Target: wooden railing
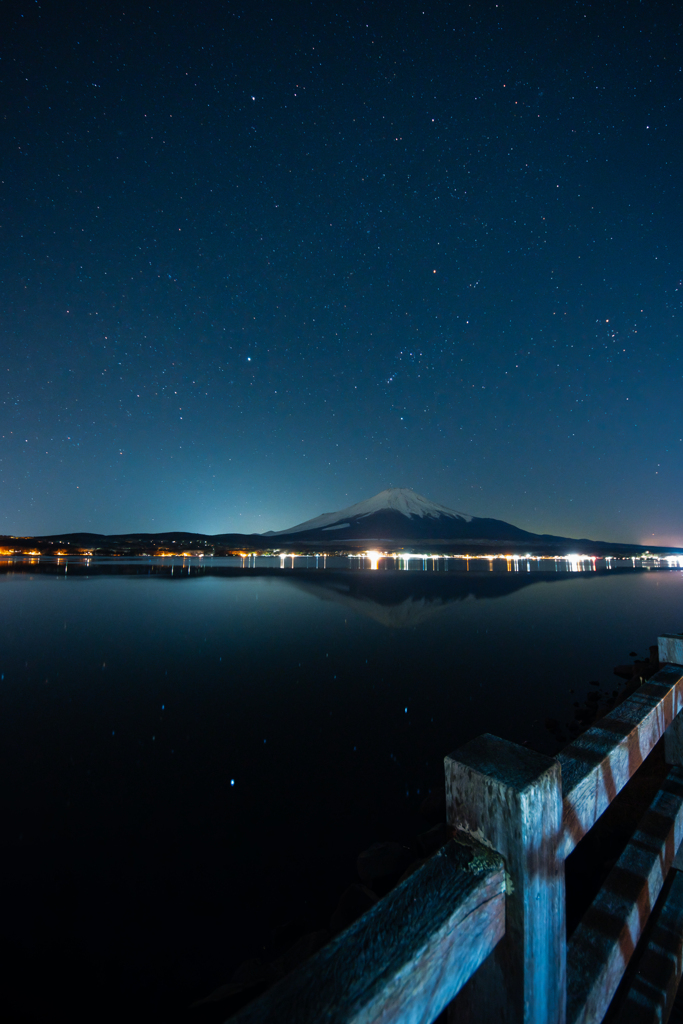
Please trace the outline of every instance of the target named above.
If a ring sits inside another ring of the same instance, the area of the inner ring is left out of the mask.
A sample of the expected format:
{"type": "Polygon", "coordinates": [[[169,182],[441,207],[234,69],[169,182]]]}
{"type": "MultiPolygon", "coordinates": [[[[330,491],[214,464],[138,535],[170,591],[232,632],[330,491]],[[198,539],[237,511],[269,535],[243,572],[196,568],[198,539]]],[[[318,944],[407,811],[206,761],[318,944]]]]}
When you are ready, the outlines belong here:
{"type": "Polygon", "coordinates": [[[234,1024],[391,1024],[431,1024],[446,1006],[449,1023],[594,1024],[603,1020],[643,931],[648,926],[637,974],[620,995],[618,1021],[666,1021],[680,979],[683,962],[683,872],[670,871],[683,837],[683,684],[683,636],[667,635],[659,638],[660,671],[629,698],[566,747],[558,758],[551,758],[490,735],[479,736],[445,759],[447,811],[456,838],[317,954],[232,1018],[234,1024]],[[567,942],[564,861],[664,736],[666,761],[671,767],[660,791],[581,921],[567,942]]]}

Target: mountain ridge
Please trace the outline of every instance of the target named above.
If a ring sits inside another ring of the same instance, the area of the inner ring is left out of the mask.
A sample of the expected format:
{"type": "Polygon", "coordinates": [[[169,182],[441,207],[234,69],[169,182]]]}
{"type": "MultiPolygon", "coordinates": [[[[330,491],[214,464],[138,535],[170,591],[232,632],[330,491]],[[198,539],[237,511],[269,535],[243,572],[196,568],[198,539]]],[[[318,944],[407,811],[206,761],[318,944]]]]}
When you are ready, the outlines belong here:
{"type": "Polygon", "coordinates": [[[532,533],[502,520],[473,516],[433,502],[408,488],[390,488],[336,512],[325,513],[286,529],[259,534],[224,533],[211,535],[182,531],[150,533],[133,531],[111,535],[97,534],[86,531],[29,537],[0,537],[0,542],[6,541],[89,548],[103,552],[153,553],[161,548],[171,553],[194,547],[209,553],[226,553],[230,551],[276,551],[293,547],[303,551],[359,552],[365,549],[387,547],[397,550],[418,547],[430,552],[486,554],[496,552],[554,555],[572,552],[603,557],[608,554],[633,555],[644,553],[681,553],[683,549],[598,541],[532,533]]]}
{"type": "Polygon", "coordinates": [[[433,502],[409,488],[389,488],[368,499],[333,513],[326,513],[284,530],[267,532],[263,537],[313,541],[335,531],[342,540],[367,541],[471,540],[521,541],[538,539],[540,535],[531,533],[504,521],[486,517],[476,517],[433,502]]]}

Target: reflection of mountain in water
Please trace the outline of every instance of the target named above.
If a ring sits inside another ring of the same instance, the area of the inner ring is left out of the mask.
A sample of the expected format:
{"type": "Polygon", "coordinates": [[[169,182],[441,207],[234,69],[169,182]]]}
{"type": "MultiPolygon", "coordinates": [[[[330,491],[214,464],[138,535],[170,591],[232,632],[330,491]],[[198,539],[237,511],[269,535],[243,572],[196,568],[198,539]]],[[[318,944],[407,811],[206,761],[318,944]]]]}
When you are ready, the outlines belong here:
{"type": "Polygon", "coordinates": [[[289,583],[321,600],[337,603],[354,612],[371,618],[385,626],[398,629],[418,626],[442,612],[454,603],[466,600],[503,597],[536,583],[558,581],[577,574],[532,574],[510,573],[497,575],[468,573],[448,576],[444,574],[358,571],[340,573],[327,571],[323,573],[288,574],[286,578],[289,583]]]}
{"type": "Polygon", "coordinates": [[[8,560],[0,565],[0,573],[28,572],[32,575],[67,575],[71,578],[106,575],[155,577],[179,583],[208,576],[244,581],[258,577],[267,577],[295,587],[321,600],[334,602],[391,628],[408,628],[424,623],[454,603],[469,599],[489,599],[503,597],[538,583],[558,582],[572,578],[587,580],[602,575],[648,571],[624,567],[583,573],[565,572],[518,572],[454,571],[450,572],[348,569],[280,569],[269,567],[242,568],[217,564],[211,560],[176,566],[143,560],[116,559],[91,563],[79,562],[37,561],[33,563],[8,560]]]}
{"type": "Polygon", "coordinates": [[[450,600],[406,597],[402,602],[393,604],[381,603],[369,597],[351,593],[350,588],[341,586],[326,586],[316,581],[290,580],[297,588],[324,601],[330,601],[342,605],[349,610],[369,617],[385,626],[398,629],[418,626],[447,608],[454,601],[450,600]]]}

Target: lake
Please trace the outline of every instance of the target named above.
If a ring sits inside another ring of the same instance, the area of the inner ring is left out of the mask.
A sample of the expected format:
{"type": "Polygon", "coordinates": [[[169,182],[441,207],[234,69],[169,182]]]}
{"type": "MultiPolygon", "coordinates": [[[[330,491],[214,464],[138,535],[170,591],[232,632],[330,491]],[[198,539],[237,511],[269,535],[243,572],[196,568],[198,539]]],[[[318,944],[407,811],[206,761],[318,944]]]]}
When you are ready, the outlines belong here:
{"type": "Polygon", "coordinates": [[[427,827],[418,812],[425,795],[443,785],[443,756],[480,732],[490,732],[553,754],[559,746],[545,724],[550,717],[566,725],[596,680],[606,692],[618,685],[613,666],[647,655],[658,634],[683,630],[683,571],[619,567],[571,573],[546,564],[483,567],[348,568],[348,560],[316,570],[298,559],[294,569],[216,559],[209,565],[138,560],[94,563],[6,562],[0,566],[0,672],[4,898],[0,928],[9,1002],[20,1004],[27,1020],[177,1020],[190,1003],[228,980],[238,963],[273,949],[273,936],[303,921],[317,928],[328,919],[342,890],[356,879],[355,857],[376,840],[408,841],[427,827]]]}

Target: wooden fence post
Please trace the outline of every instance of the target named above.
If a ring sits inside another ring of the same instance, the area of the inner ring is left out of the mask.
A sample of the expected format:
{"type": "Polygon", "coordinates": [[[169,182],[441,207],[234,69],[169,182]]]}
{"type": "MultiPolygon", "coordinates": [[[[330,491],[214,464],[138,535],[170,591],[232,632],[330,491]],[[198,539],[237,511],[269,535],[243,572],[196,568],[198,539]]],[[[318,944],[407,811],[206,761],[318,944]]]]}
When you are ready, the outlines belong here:
{"type": "Polygon", "coordinates": [[[658,655],[660,664],[666,664],[683,665],[683,634],[662,634],[658,639],[658,655]]]}
{"type": "Polygon", "coordinates": [[[557,760],[485,733],[462,747],[445,759],[447,812],[449,824],[467,832],[503,856],[509,878],[505,936],[452,1003],[448,1019],[475,1024],[564,1024],[566,1011],[566,943],[564,861],[558,855],[563,810],[560,766],[557,760]]]}

